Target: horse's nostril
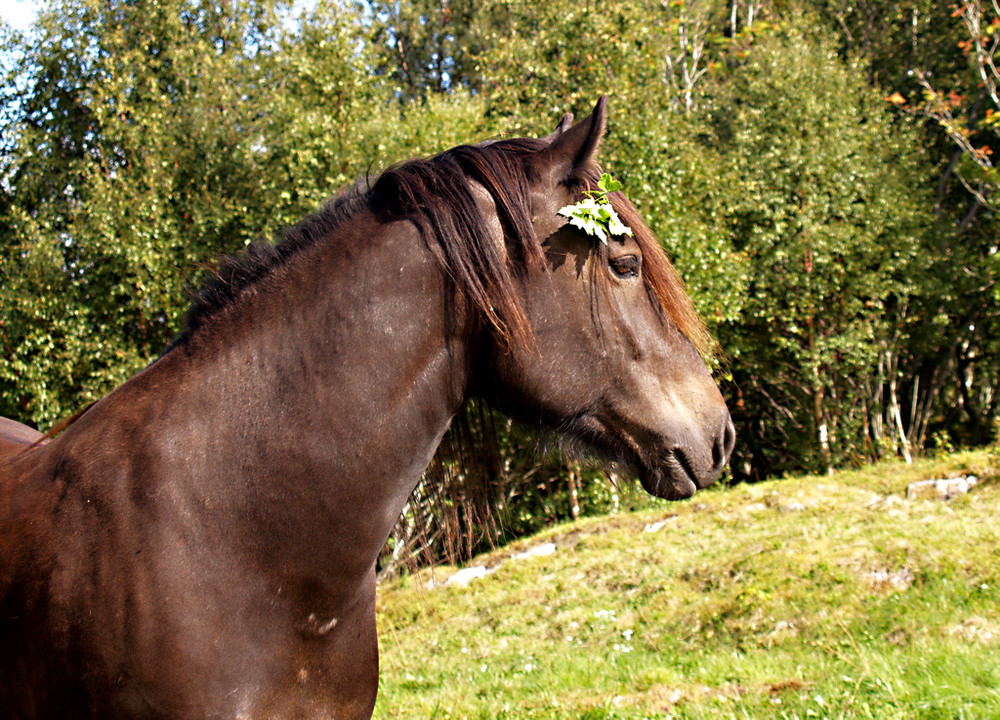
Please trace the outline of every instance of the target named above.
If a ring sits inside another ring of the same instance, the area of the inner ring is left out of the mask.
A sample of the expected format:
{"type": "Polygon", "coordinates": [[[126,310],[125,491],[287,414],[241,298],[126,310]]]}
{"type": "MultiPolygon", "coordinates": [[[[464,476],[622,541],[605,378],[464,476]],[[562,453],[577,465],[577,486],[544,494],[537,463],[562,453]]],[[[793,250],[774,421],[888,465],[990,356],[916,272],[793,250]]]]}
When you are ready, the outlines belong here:
{"type": "Polygon", "coordinates": [[[714,467],[720,469],[728,460],[734,448],[736,435],[734,426],[730,418],[727,417],[722,433],[718,438],[713,448],[713,459],[714,467]]]}

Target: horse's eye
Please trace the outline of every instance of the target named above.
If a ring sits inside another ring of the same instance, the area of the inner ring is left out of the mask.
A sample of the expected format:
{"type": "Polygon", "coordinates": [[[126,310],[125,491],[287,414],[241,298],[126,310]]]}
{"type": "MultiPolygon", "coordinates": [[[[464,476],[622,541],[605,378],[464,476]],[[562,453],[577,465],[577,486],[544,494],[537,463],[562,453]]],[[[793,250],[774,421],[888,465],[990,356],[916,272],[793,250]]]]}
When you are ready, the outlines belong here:
{"type": "Polygon", "coordinates": [[[635,255],[626,255],[622,256],[609,258],[609,264],[613,272],[620,277],[627,278],[638,276],[641,266],[641,259],[635,255]]]}

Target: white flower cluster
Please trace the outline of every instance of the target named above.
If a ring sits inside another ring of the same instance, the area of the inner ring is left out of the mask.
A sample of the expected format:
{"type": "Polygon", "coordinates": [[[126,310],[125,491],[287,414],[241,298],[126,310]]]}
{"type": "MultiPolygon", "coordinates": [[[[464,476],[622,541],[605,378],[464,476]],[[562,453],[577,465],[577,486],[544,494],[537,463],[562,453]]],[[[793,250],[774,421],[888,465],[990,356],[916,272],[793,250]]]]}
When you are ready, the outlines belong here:
{"type": "Polygon", "coordinates": [[[561,215],[570,219],[570,224],[579,228],[588,234],[599,238],[606,245],[609,237],[633,236],[633,230],[623,223],[608,200],[608,194],[621,189],[621,183],[615,180],[608,174],[603,174],[598,183],[599,190],[589,190],[584,193],[585,197],[581,202],[565,206],[557,212],[561,215]]]}

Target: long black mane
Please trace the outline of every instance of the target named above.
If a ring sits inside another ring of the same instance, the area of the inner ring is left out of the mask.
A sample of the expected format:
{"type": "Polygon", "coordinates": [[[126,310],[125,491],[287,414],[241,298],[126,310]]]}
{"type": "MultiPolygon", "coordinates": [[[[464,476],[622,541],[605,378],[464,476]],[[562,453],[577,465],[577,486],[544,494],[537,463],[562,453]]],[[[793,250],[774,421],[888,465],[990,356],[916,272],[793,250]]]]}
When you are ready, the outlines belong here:
{"type": "Polygon", "coordinates": [[[517,267],[541,260],[542,250],[531,225],[528,186],[534,179],[525,157],[540,147],[541,141],[518,139],[478,145],[458,146],[432,158],[412,160],[390,168],[373,180],[364,177],[326,206],[286,231],[276,244],[256,240],[242,254],[223,258],[220,267],[202,287],[188,313],[186,329],[171,346],[182,343],[235,303],[253,287],[295,258],[301,251],[331,237],[360,212],[367,211],[384,221],[407,219],[415,223],[457,291],[474,306],[488,325],[505,341],[522,340],[530,333],[514,282],[517,267]],[[478,183],[488,194],[494,206],[486,212],[471,183],[478,183]],[[498,243],[491,226],[494,212],[502,227],[505,242],[498,243]]]}
{"type": "Polygon", "coordinates": [[[365,205],[362,181],[358,180],[355,185],[285,232],[279,242],[273,243],[258,239],[253,241],[241,254],[222,257],[219,265],[197,292],[187,314],[185,329],[171,346],[183,343],[214,318],[233,305],[251,288],[283,266],[305,249],[333,233],[357,214],[358,210],[365,205]]]}

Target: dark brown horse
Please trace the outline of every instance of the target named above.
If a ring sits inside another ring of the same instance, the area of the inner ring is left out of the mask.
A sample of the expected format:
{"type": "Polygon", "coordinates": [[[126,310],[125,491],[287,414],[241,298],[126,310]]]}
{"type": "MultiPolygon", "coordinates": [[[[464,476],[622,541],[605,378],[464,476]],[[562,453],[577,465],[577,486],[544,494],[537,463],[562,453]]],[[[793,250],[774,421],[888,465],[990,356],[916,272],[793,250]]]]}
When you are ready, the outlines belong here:
{"type": "Polygon", "coordinates": [[[258,246],[225,266],[191,311],[188,329],[152,364],[48,440],[9,421],[0,424],[0,715],[4,718],[369,718],[378,684],[374,567],[388,533],[457,411],[476,396],[523,420],[559,429],[606,459],[633,467],[649,493],[681,499],[716,480],[733,447],[733,430],[724,402],[697,349],[705,335],[671,267],[632,206],[617,193],[611,201],[636,235],[601,243],[571,227],[556,212],[595,185],[595,154],[606,124],[603,99],[590,117],[573,126],[568,118],[545,140],[516,139],[455,148],[430,160],[408,162],[349,192],[295,228],[277,246],[258,246]]]}

